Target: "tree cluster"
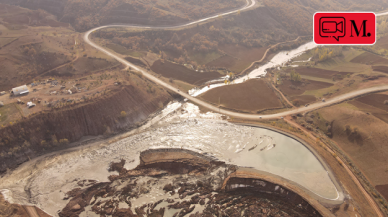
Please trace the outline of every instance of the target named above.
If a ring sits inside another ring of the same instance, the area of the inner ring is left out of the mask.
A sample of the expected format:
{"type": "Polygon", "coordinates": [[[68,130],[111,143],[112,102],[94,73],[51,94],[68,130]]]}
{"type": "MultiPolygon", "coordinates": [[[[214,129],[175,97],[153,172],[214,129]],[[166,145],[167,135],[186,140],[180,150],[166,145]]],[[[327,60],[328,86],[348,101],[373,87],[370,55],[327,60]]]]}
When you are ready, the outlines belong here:
{"type": "Polygon", "coordinates": [[[301,75],[298,73],[294,71],[296,70],[292,70],[290,74],[290,78],[292,81],[299,82],[301,81],[301,75]]]}
{"type": "Polygon", "coordinates": [[[317,47],[314,51],[312,59],[313,60],[316,62],[321,62],[330,59],[334,57],[342,56],[343,55],[342,50],[342,46],[333,46],[331,47],[317,47]]]}

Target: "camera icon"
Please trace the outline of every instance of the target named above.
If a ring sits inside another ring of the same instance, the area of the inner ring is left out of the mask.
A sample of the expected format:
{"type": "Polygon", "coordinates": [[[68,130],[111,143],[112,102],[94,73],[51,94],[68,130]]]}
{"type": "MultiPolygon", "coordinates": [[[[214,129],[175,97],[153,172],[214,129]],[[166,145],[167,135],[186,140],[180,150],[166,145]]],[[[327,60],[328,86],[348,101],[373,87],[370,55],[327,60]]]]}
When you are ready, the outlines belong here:
{"type": "Polygon", "coordinates": [[[319,33],[321,37],[332,37],[339,41],[340,37],[344,37],[346,34],[346,21],[344,17],[321,17],[319,20],[319,33]]]}

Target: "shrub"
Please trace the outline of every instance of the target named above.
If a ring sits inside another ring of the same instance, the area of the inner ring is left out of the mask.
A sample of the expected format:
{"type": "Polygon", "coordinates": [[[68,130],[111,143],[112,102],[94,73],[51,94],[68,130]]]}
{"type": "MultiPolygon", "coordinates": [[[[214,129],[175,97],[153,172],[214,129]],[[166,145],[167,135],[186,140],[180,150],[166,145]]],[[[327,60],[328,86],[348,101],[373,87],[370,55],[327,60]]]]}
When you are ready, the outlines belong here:
{"type": "Polygon", "coordinates": [[[301,105],[301,101],[298,99],[294,99],[292,102],[293,105],[297,107],[301,105]]]}
{"type": "Polygon", "coordinates": [[[61,145],[65,145],[69,143],[68,139],[64,138],[65,139],[60,139],[59,142],[61,145]]]}
{"type": "Polygon", "coordinates": [[[290,74],[290,79],[293,81],[300,82],[301,80],[301,75],[300,74],[295,72],[295,70],[292,70],[290,74]]]}
{"type": "Polygon", "coordinates": [[[127,116],[127,113],[125,111],[121,111],[120,116],[123,118],[127,116]]]}
{"type": "Polygon", "coordinates": [[[384,103],[384,105],[388,105],[388,100],[385,100],[384,103]]]}
{"type": "Polygon", "coordinates": [[[47,145],[47,141],[46,140],[42,140],[41,143],[42,146],[46,146],[47,145]]]}
{"type": "Polygon", "coordinates": [[[137,71],[133,71],[134,75],[135,74],[140,78],[144,77],[143,76],[142,72],[137,71]]]}
{"type": "Polygon", "coordinates": [[[148,85],[147,88],[147,92],[150,93],[155,93],[155,88],[154,88],[150,85],[148,85]]]}

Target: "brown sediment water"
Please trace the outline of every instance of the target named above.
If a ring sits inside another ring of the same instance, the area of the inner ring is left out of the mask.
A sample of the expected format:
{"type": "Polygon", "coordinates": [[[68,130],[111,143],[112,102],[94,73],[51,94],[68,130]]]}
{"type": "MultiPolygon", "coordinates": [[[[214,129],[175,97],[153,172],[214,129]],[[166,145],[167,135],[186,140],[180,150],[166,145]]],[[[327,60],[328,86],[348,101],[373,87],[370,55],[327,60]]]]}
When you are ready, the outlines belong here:
{"type": "Polygon", "coordinates": [[[59,155],[50,155],[21,166],[10,174],[0,178],[0,189],[7,189],[11,190],[15,202],[27,204],[35,204],[54,216],[65,206],[68,201],[63,200],[65,193],[77,187],[77,181],[87,179],[103,182],[108,181],[107,177],[115,173],[108,172],[107,168],[110,162],[124,159],[128,162],[125,166],[126,169],[132,169],[139,165],[139,155],[141,151],[157,148],[182,148],[192,150],[221,161],[238,166],[252,168],[282,177],[296,183],[322,198],[335,201],[342,201],[343,197],[342,191],[336,187],[323,164],[304,144],[286,135],[267,129],[255,127],[237,125],[221,120],[219,115],[211,114],[199,114],[198,108],[192,104],[186,103],[183,108],[168,116],[150,128],[142,132],[108,145],[97,144],[90,147],[69,152],[64,152],[59,155]]]}

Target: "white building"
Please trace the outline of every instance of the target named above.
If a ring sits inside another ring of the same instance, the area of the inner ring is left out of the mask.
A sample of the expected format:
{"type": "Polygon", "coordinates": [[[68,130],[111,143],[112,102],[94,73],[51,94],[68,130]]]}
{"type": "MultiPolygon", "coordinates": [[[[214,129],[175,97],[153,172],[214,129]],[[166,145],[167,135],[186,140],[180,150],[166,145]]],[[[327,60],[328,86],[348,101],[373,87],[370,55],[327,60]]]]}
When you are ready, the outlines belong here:
{"type": "Polygon", "coordinates": [[[27,107],[30,108],[35,106],[37,105],[31,102],[27,102],[27,107]]]}
{"type": "Polygon", "coordinates": [[[16,96],[29,93],[28,87],[25,85],[18,87],[12,89],[13,96],[14,95],[16,96]]]}

